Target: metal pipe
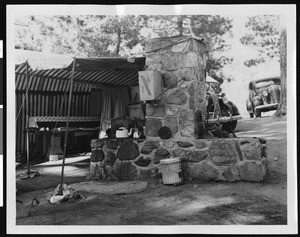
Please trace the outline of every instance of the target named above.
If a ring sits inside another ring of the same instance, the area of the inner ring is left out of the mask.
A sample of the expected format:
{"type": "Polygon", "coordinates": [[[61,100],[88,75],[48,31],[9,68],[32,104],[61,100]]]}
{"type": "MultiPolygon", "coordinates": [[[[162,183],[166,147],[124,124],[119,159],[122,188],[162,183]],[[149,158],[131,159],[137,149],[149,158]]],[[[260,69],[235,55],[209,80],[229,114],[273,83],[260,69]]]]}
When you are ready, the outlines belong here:
{"type": "Polygon", "coordinates": [[[76,57],[73,62],[71,74],[70,86],[69,91],[69,97],[67,114],[67,118],[65,135],[64,144],[64,152],[62,166],[61,175],[61,179],[59,191],[58,195],[63,195],[63,181],[64,171],[65,161],[67,149],[68,132],[69,124],[69,120],[71,105],[72,96],[73,88],[73,82],[75,69],[76,61],[76,57]]]}

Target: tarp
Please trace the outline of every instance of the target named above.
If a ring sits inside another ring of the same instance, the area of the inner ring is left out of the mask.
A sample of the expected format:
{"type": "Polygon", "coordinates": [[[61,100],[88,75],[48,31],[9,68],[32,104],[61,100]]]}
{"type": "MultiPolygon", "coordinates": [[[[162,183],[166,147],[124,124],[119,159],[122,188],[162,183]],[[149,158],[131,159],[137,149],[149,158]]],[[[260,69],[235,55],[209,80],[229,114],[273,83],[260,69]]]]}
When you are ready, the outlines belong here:
{"type": "Polygon", "coordinates": [[[58,69],[62,69],[67,67],[72,64],[74,58],[70,55],[65,55],[49,53],[31,51],[27,50],[15,50],[15,65],[19,65],[23,64],[27,61],[29,65],[32,70],[41,70],[58,69]]]}
{"type": "MultiPolygon", "coordinates": [[[[28,89],[37,91],[40,90],[45,91],[48,89],[53,88],[54,83],[57,91],[66,90],[66,81],[68,81],[70,77],[70,72],[72,68],[73,61],[76,60],[74,79],[74,83],[78,85],[79,84],[95,87],[103,86],[133,86],[138,85],[138,71],[143,70],[145,63],[145,59],[144,57],[128,59],[124,58],[73,58],[69,55],[63,55],[37,52],[22,50],[15,50],[16,52],[15,62],[16,68],[16,75],[26,76],[26,62],[28,62],[31,71],[34,71],[35,77],[40,80],[40,86],[33,82],[35,86],[28,89]],[[45,87],[45,83],[51,84],[45,87]]],[[[20,80],[16,82],[16,90],[24,90],[24,78],[19,78],[20,80]]]]}

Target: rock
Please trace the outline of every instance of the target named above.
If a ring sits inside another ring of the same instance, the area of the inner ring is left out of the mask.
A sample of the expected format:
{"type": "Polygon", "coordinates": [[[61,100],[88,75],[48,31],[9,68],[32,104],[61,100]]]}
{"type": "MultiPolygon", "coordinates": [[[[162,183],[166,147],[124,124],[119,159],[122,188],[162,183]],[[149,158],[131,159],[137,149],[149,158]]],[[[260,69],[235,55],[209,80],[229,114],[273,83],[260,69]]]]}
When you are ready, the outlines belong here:
{"type": "Polygon", "coordinates": [[[120,141],[120,147],[117,153],[117,157],[121,160],[132,160],[136,158],[140,154],[139,150],[138,145],[131,140],[124,140],[120,141]]]}
{"type": "Polygon", "coordinates": [[[196,68],[200,66],[200,64],[198,62],[198,54],[195,52],[190,52],[186,54],[185,61],[185,67],[192,67],[196,68]]]}
{"type": "Polygon", "coordinates": [[[206,147],[206,143],[199,139],[196,139],[195,141],[195,145],[197,149],[201,149],[206,147]]]}
{"type": "Polygon", "coordinates": [[[137,165],[142,167],[146,167],[151,163],[151,159],[147,157],[148,158],[144,158],[142,155],[135,163],[137,165]]]}
{"type": "Polygon", "coordinates": [[[240,148],[246,159],[251,160],[260,160],[262,155],[262,146],[258,139],[253,140],[254,139],[250,140],[247,140],[249,141],[240,145],[240,148]]]}
{"type": "Polygon", "coordinates": [[[112,166],[114,165],[116,158],[115,154],[113,152],[109,151],[108,150],[106,158],[104,162],[105,165],[112,166]]]}
{"type": "Polygon", "coordinates": [[[175,135],[178,131],[178,125],[177,118],[175,117],[166,117],[165,120],[165,126],[168,126],[171,130],[172,133],[171,138],[175,136],[175,135]]]}
{"type": "Polygon", "coordinates": [[[111,149],[116,150],[118,146],[118,142],[117,141],[112,139],[108,139],[106,142],[106,144],[107,148],[111,149]]]}
{"type": "Polygon", "coordinates": [[[171,51],[172,52],[183,52],[188,49],[188,46],[189,44],[186,40],[185,42],[179,43],[172,46],[171,51]]]}
{"type": "Polygon", "coordinates": [[[169,148],[173,148],[175,144],[172,140],[164,140],[163,143],[165,147],[169,148]]]}
{"type": "Polygon", "coordinates": [[[177,142],[178,146],[186,148],[194,146],[193,145],[193,144],[189,142],[185,141],[179,141],[177,142]]]}
{"type": "Polygon", "coordinates": [[[197,163],[187,162],[183,162],[183,174],[186,176],[190,177],[204,181],[218,180],[218,176],[219,172],[213,165],[206,161],[204,161],[197,163]]]}
{"type": "Polygon", "coordinates": [[[167,97],[167,103],[169,104],[184,105],[186,102],[188,98],[187,97],[187,96],[182,89],[178,88],[167,97]]]}
{"type": "Polygon", "coordinates": [[[227,167],[222,173],[222,174],[226,181],[232,182],[236,181],[241,180],[241,178],[239,174],[238,170],[236,166],[229,166],[231,167],[227,167]]]}
{"type": "Polygon", "coordinates": [[[251,161],[246,161],[239,163],[237,167],[242,181],[252,181],[259,182],[263,181],[266,175],[266,171],[264,167],[261,162],[251,161]]]}
{"type": "Polygon", "coordinates": [[[162,123],[160,119],[148,118],[146,121],[146,135],[152,137],[158,137],[158,132],[161,127],[162,127],[162,123]]]}
{"type": "Polygon", "coordinates": [[[94,148],[103,148],[105,142],[103,140],[99,139],[92,139],[91,142],[91,146],[92,150],[94,148]]]}
{"type": "Polygon", "coordinates": [[[181,134],[181,136],[188,137],[194,137],[194,130],[195,126],[194,121],[194,111],[192,110],[183,110],[180,112],[179,121],[179,127],[181,134]]]}
{"type": "Polygon", "coordinates": [[[49,198],[50,203],[52,203],[59,204],[63,202],[76,200],[85,198],[85,197],[76,191],[71,187],[70,187],[65,184],[63,184],[62,191],[62,195],[59,195],[60,185],[61,184],[59,184],[54,191],[53,195],[49,198]]]}
{"type": "Polygon", "coordinates": [[[62,195],[55,195],[51,196],[49,200],[51,202],[49,203],[60,204],[64,198],[64,196],[62,195]]]}
{"type": "Polygon", "coordinates": [[[177,107],[173,106],[168,106],[167,111],[167,113],[166,114],[170,116],[176,115],[178,113],[179,109],[177,107]]]}
{"type": "Polygon", "coordinates": [[[145,145],[142,147],[141,152],[143,154],[148,154],[153,150],[158,148],[160,144],[159,145],[159,141],[147,141],[145,145]]]}
{"type": "Polygon", "coordinates": [[[137,168],[130,162],[121,162],[117,164],[114,171],[114,175],[120,179],[118,180],[133,180],[137,178],[137,168]]]}
{"type": "Polygon", "coordinates": [[[204,151],[198,150],[194,150],[190,152],[188,157],[188,161],[191,162],[199,162],[207,157],[209,155],[204,151]]]}
{"type": "Polygon", "coordinates": [[[184,78],[185,81],[199,81],[199,70],[195,68],[185,68],[177,70],[178,76],[180,79],[183,78],[184,78]]]}
{"type": "Polygon", "coordinates": [[[218,166],[230,165],[234,165],[239,160],[237,151],[236,150],[235,146],[234,141],[227,140],[221,139],[216,139],[210,144],[209,149],[210,150],[211,158],[214,164],[218,166]]]}
{"type": "Polygon", "coordinates": [[[162,60],[162,70],[169,71],[177,70],[178,66],[179,67],[177,58],[181,55],[177,53],[167,53],[163,55],[162,60]]]}
{"type": "Polygon", "coordinates": [[[162,159],[170,157],[170,152],[169,154],[168,150],[161,148],[162,149],[158,149],[155,154],[155,156],[153,162],[154,164],[158,164],[160,161],[162,159]]]}
{"type": "Polygon", "coordinates": [[[195,91],[194,84],[191,84],[188,90],[189,96],[190,96],[189,99],[189,107],[190,109],[194,109],[194,103],[195,91]]]}
{"type": "Polygon", "coordinates": [[[146,105],[146,115],[149,116],[157,117],[161,117],[165,116],[165,106],[163,105],[156,105],[148,103],[146,105]]]}
{"type": "Polygon", "coordinates": [[[105,156],[103,150],[101,150],[95,149],[97,150],[92,150],[90,160],[92,162],[96,162],[101,161],[103,160],[105,156]]]}
{"type": "Polygon", "coordinates": [[[189,150],[182,149],[178,148],[180,149],[175,149],[173,152],[173,153],[175,157],[179,157],[183,160],[188,160],[189,155],[191,151],[189,150]]]}
{"type": "Polygon", "coordinates": [[[176,81],[177,83],[178,79],[177,75],[171,72],[167,72],[162,75],[162,78],[165,89],[166,88],[172,89],[177,87],[176,81]]]}

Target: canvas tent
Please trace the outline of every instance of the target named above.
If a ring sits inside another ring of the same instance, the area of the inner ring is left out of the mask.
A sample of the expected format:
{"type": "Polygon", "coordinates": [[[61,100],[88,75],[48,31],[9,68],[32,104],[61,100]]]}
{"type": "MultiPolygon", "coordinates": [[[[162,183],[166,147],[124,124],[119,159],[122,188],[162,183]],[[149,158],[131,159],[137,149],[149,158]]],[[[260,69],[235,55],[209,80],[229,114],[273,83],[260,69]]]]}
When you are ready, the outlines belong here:
{"type": "Polygon", "coordinates": [[[53,54],[20,50],[15,50],[16,105],[16,113],[17,133],[16,135],[17,151],[24,152],[26,149],[26,137],[24,133],[26,130],[26,114],[28,111],[28,116],[66,116],[68,112],[68,105],[65,96],[70,94],[70,79],[73,79],[72,94],[72,101],[69,115],[74,116],[90,116],[89,106],[90,92],[95,88],[100,88],[106,86],[133,86],[138,85],[138,71],[144,70],[145,62],[145,58],[141,57],[128,60],[127,58],[74,58],[68,55],[53,54]],[[28,101],[28,110],[27,112],[24,100],[27,95],[28,101]],[[62,113],[59,112],[63,104],[62,113]]]}

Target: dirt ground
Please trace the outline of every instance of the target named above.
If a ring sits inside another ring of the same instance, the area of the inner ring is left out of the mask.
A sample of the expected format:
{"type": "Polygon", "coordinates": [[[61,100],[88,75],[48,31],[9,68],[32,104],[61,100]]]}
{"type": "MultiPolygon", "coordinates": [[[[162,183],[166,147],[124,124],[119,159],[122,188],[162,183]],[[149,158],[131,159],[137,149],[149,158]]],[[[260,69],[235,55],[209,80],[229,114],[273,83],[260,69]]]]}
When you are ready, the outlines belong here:
{"type": "MultiPolygon", "coordinates": [[[[63,203],[59,205],[40,200],[39,204],[31,206],[32,198],[51,192],[60,182],[60,174],[61,166],[44,166],[42,173],[42,166],[33,167],[40,171],[43,175],[31,179],[17,180],[17,225],[287,225],[287,128],[286,118],[279,119],[267,116],[266,117],[240,120],[236,129],[236,137],[262,137],[267,139],[268,149],[268,173],[265,181],[260,183],[248,182],[238,182],[234,183],[224,182],[218,182],[202,183],[198,180],[175,186],[168,186],[157,182],[149,181],[146,189],[142,192],[124,195],[112,195],[87,192],[80,192],[87,198],[83,200],[63,203]]],[[[65,166],[65,177],[64,182],[68,184],[79,182],[84,182],[88,170],[89,160],[84,157],[75,162],[71,162],[65,166]]],[[[17,170],[18,174],[25,170],[17,170]]]]}

